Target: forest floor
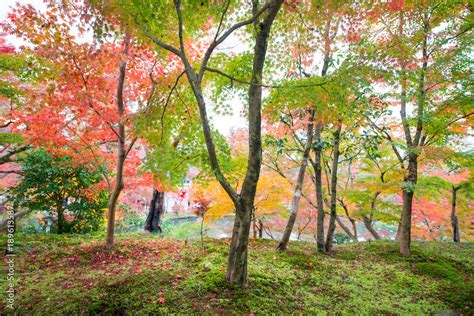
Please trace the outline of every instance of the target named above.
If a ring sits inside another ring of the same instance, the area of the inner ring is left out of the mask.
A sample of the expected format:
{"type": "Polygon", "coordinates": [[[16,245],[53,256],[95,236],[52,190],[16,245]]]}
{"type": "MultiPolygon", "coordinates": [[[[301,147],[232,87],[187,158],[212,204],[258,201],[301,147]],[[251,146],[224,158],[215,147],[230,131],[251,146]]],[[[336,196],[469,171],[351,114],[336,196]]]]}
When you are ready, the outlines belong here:
{"type": "MultiPolygon", "coordinates": [[[[370,314],[474,314],[474,244],[414,242],[412,258],[404,259],[399,257],[397,243],[386,241],[335,246],[335,253],[330,256],[316,254],[314,244],[305,242],[291,242],[288,251],[279,254],[274,251],[277,242],[269,240],[251,240],[249,258],[249,288],[236,288],[228,285],[224,279],[229,240],[206,239],[204,251],[199,241],[185,242],[157,236],[136,233],[118,235],[116,249],[110,251],[103,246],[103,236],[73,235],[16,235],[15,282],[15,312],[20,315],[33,314],[43,315],[58,314],[166,314],[170,313],[247,314],[292,313],[319,314],[331,313],[370,314]]],[[[0,314],[13,313],[3,300],[0,304],[0,314]]],[[[5,293],[7,287],[6,276],[2,273],[1,292],[5,293]]],[[[2,251],[6,241],[3,235],[0,239],[2,251]]]]}

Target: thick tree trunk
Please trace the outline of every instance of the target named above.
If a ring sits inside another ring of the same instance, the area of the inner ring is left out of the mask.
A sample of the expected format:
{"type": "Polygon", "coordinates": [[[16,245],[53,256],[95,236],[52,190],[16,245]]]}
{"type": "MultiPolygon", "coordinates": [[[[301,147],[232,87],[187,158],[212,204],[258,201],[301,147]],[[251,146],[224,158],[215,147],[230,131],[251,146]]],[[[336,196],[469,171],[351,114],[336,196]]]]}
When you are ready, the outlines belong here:
{"type": "Polygon", "coordinates": [[[307,128],[307,135],[306,142],[298,175],[294,193],[291,206],[291,210],[286,227],[281,240],[277,248],[278,251],[282,251],[286,249],[288,243],[296,220],[298,211],[299,203],[302,195],[302,191],[306,169],[311,149],[312,142],[313,138],[313,124],[315,112],[316,111],[312,110],[310,116],[310,122],[307,128]]]}
{"type": "Polygon", "coordinates": [[[340,137],[342,126],[342,122],[338,120],[338,124],[335,132],[334,133],[334,150],[331,174],[331,191],[330,214],[330,219],[326,239],[326,243],[325,248],[326,252],[330,252],[332,250],[333,242],[333,237],[336,225],[336,216],[337,218],[336,209],[337,187],[337,177],[339,158],[339,145],[340,137]]]}
{"type": "Polygon", "coordinates": [[[417,156],[413,154],[409,154],[408,174],[405,179],[405,185],[403,189],[403,196],[402,213],[400,230],[400,252],[402,256],[410,256],[411,230],[412,208],[415,186],[417,182],[417,156]]]}
{"type": "MultiPolygon", "coordinates": [[[[254,200],[261,167],[262,155],[261,129],[262,81],[263,70],[271,27],[276,16],[284,0],[274,0],[269,2],[270,6],[262,19],[257,19],[254,23],[256,34],[253,59],[253,68],[251,82],[248,92],[249,143],[249,151],[246,175],[244,180],[239,198],[233,200],[236,210],[236,218],[233,231],[228,260],[226,276],[226,280],[233,284],[247,286],[247,263],[248,241],[251,222],[251,217],[254,207],[254,200]]],[[[253,10],[254,16],[258,10],[258,1],[253,1],[253,10]]]]}
{"type": "Polygon", "coordinates": [[[236,213],[229,252],[227,264],[226,280],[227,280],[231,283],[239,285],[246,285],[248,281],[247,276],[248,276],[247,269],[248,243],[251,221],[251,209],[242,203],[236,213]]]}
{"type": "Polygon", "coordinates": [[[160,224],[161,224],[161,219],[163,214],[165,210],[164,207],[164,196],[165,196],[164,192],[160,192],[154,188],[152,198],[150,203],[149,210],[145,223],[144,230],[151,232],[156,232],[161,233],[162,231],[160,224]]]}
{"type": "MultiPolygon", "coordinates": [[[[123,173],[125,160],[128,152],[125,147],[126,136],[124,123],[122,119],[125,112],[125,105],[123,96],[126,72],[126,68],[127,64],[125,59],[124,61],[120,62],[119,69],[119,75],[117,87],[117,107],[119,119],[118,124],[118,130],[116,133],[118,138],[117,159],[115,182],[114,188],[109,195],[107,218],[107,225],[106,246],[110,248],[114,246],[114,239],[115,219],[116,205],[119,197],[124,186],[123,173]]],[[[130,43],[130,38],[127,36],[125,40],[124,54],[128,56],[128,51],[130,43]]]]}
{"type": "Polygon", "coordinates": [[[317,248],[319,252],[325,252],[325,244],[324,239],[325,235],[324,230],[324,219],[325,215],[324,208],[323,192],[322,181],[322,176],[321,155],[322,151],[321,132],[321,125],[319,122],[315,130],[315,138],[316,146],[314,147],[315,157],[313,168],[315,173],[315,187],[317,203],[317,232],[316,230],[317,248]]]}
{"type": "Polygon", "coordinates": [[[456,242],[460,242],[460,232],[459,228],[458,215],[457,217],[456,212],[457,192],[458,188],[454,186],[452,186],[452,205],[451,218],[451,222],[453,233],[453,241],[456,242]]]}

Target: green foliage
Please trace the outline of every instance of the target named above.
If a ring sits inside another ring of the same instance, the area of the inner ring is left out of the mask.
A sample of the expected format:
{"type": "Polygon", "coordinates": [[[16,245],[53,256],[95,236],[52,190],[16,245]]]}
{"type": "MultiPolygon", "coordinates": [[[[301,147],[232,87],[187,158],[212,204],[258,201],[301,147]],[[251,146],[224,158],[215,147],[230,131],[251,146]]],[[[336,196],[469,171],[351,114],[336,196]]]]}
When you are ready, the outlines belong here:
{"type": "Polygon", "coordinates": [[[173,222],[173,218],[168,218],[163,221],[161,226],[163,231],[163,235],[169,237],[179,240],[186,240],[198,238],[200,235],[200,229],[201,225],[200,222],[189,222],[187,221],[176,224],[173,222]]]}
{"type": "Polygon", "coordinates": [[[345,244],[350,242],[351,240],[349,236],[347,234],[339,232],[336,232],[333,237],[333,240],[334,244],[345,244]]]}
{"type": "Polygon", "coordinates": [[[142,215],[138,214],[135,210],[133,210],[131,206],[124,204],[120,204],[119,207],[124,214],[122,218],[116,222],[116,230],[120,232],[134,232],[143,230],[146,218],[142,215]]]}
{"type": "Polygon", "coordinates": [[[57,226],[58,232],[85,232],[97,230],[103,221],[103,210],[107,204],[107,194],[103,191],[94,192],[92,187],[100,182],[101,178],[97,172],[82,165],[76,165],[69,156],[53,156],[41,148],[30,152],[26,158],[21,162],[22,174],[21,182],[7,190],[7,199],[11,201],[16,208],[26,208],[32,211],[45,211],[57,217],[57,226]],[[74,217],[70,222],[65,219],[67,215],[74,217]]]}

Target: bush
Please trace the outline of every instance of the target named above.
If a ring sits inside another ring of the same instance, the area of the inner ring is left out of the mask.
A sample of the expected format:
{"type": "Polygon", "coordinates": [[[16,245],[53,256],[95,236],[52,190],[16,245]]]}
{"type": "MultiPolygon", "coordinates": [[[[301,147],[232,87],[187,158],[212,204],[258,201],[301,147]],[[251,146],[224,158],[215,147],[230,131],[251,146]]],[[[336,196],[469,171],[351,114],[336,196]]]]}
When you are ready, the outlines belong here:
{"type": "Polygon", "coordinates": [[[107,193],[95,187],[101,180],[100,174],[91,167],[76,163],[72,158],[67,156],[53,155],[42,149],[32,150],[21,163],[22,177],[17,186],[9,188],[7,192],[7,198],[15,208],[25,208],[35,212],[45,211],[55,219],[55,229],[58,233],[71,232],[85,233],[99,229],[104,219],[104,210],[107,206],[107,193]]]}
{"type": "Polygon", "coordinates": [[[334,244],[345,244],[350,242],[351,240],[349,236],[347,236],[347,234],[339,232],[338,232],[334,234],[333,240],[334,244]]]}

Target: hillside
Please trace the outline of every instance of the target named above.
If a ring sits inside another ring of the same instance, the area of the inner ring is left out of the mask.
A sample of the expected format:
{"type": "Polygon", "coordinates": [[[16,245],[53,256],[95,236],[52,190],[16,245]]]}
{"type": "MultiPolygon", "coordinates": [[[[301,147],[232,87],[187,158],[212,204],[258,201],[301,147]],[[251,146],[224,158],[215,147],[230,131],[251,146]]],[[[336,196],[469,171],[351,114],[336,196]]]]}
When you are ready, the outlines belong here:
{"type": "MultiPolygon", "coordinates": [[[[463,314],[473,313],[473,295],[474,285],[472,281],[474,250],[474,244],[430,243],[414,243],[412,259],[399,259],[397,245],[391,242],[363,243],[337,246],[333,256],[315,255],[313,243],[292,242],[288,252],[278,254],[274,250],[276,242],[268,240],[250,240],[250,286],[245,289],[231,288],[223,280],[226,260],[228,240],[205,239],[205,250],[201,250],[199,242],[186,242],[160,238],[152,235],[120,235],[115,251],[107,251],[102,245],[100,236],[62,235],[17,235],[15,276],[17,284],[15,302],[18,314],[112,314],[185,313],[266,314],[270,312],[289,313],[293,312],[322,313],[326,312],[372,314],[424,314],[454,310],[463,314]]],[[[6,313],[2,303],[0,313],[6,313]]],[[[2,282],[2,293],[7,285],[2,282]]]]}

